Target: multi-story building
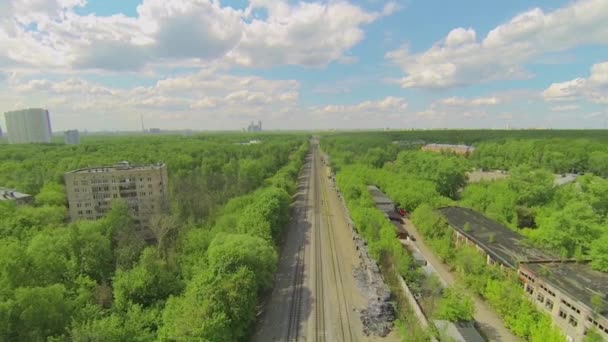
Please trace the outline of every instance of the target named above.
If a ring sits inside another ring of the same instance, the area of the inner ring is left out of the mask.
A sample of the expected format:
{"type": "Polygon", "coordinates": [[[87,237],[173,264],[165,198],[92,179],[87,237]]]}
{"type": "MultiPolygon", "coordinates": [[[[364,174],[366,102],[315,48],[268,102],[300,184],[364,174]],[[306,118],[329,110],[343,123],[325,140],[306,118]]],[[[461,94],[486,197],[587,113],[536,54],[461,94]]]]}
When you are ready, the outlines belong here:
{"type": "Polygon", "coordinates": [[[247,132],[261,132],[262,130],[262,122],[260,121],[259,120],[257,125],[252,121],[250,125],[247,128],[247,132]]]}
{"type": "Polygon", "coordinates": [[[79,132],[78,130],[66,130],[64,134],[64,138],[65,144],[72,145],[76,145],[80,143],[80,139],[79,132]]]}
{"type": "Polygon", "coordinates": [[[112,201],[121,199],[127,203],[129,210],[140,230],[148,228],[149,218],[156,214],[164,212],[168,209],[168,178],[166,165],[162,163],[151,165],[132,165],[125,161],[112,166],[104,167],[91,167],[68,172],[64,175],[69,205],[70,218],[74,221],[84,219],[92,220],[101,218],[110,210],[112,201]]]}
{"type": "Polygon", "coordinates": [[[9,143],[13,144],[32,143],[51,143],[51,129],[49,113],[47,110],[33,108],[23,110],[7,112],[5,114],[6,127],[8,132],[9,143]]]}
{"type": "Polygon", "coordinates": [[[555,325],[561,329],[569,342],[583,342],[589,330],[594,329],[608,342],[608,274],[592,270],[585,260],[564,259],[547,251],[531,246],[523,236],[473,210],[459,207],[445,207],[438,210],[444,216],[448,224],[454,231],[454,241],[456,245],[472,245],[485,256],[488,264],[496,265],[508,272],[517,272],[523,288],[539,309],[549,314],[555,325]]]}

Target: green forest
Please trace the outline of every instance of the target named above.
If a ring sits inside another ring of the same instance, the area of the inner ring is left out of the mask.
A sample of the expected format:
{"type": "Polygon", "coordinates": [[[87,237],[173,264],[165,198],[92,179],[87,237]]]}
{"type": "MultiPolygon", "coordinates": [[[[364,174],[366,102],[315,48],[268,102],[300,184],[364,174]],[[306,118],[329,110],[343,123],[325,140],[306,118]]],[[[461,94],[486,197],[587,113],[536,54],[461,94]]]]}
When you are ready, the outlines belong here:
{"type": "Polygon", "coordinates": [[[255,135],[260,144],[245,144],[252,136],[235,134],[215,134],[195,136],[86,137],[81,145],[0,145],[0,185],[35,195],[34,206],[16,206],[7,200],[0,203],[0,341],[241,341],[249,334],[261,294],[270,287],[276,266],[278,251],[277,243],[289,216],[289,207],[299,171],[308,150],[308,137],[304,135],[255,135]],[[164,162],[168,165],[171,211],[157,222],[167,233],[165,239],[151,245],[144,242],[136,233],[125,204],[115,200],[111,211],[101,220],[69,223],[63,177],[64,172],[88,166],[112,165],[123,159],[136,164],[164,162]]]}
{"type": "MultiPolygon", "coordinates": [[[[309,134],[255,134],[258,144],[247,144],[252,134],[209,134],[189,136],[86,136],[80,145],[0,145],[0,186],[36,196],[34,205],[20,207],[7,200],[0,204],[0,341],[244,341],[250,336],[260,300],[272,286],[282,234],[290,216],[290,206],[298,175],[309,150],[309,134]],[[123,160],[136,164],[166,162],[169,171],[170,211],[155,222],[167,234],[151,244],[141,240],[124,202],[116,201],[102,220],[69,222],[63,176],[65,172],[88,166],[112,165],[123,160]]],[[[433,318],[455,321],[472,319],[475,309],[470,296],[480,296],[496,311],[514,334],[530,341],[563,341],[563,335],[552,326],[550,318],[530,304],[516,279],[488,265],[474,249],[454,247],[446,222],[434,209],[453,204],[478,210],[524,236],[533,244],[566,258],[589,261],[594,270],[608,272],[608,138],[603,131],[445,131],[321,133],[321,148],[329,154],[336,181],[356,227],[393,290],[398,313],[397,328],[411,340],[426,340],[437,332],[420,328],[397,292],[397,278],[402,277],[415,293],[437,299],[431,305],[433,318]],[[366,186],[375,184],[408,213],[429,246],[458,276],[457,285],[438,292],[437,280],[425,277],[416,262],[395,237],[394,226],[376,208],[366,186]],[[476,149],[469,156],[419,151],[424,143],[472,144],[476,149]],[[500,179],[470,182],[470,172],[495,171],[506,176],[500,179]],[[553,179],[569,172],[579,175],[575,182],[556,186],[553,179]]]]}
{"type": "Polygon", "coordinates": [[[322,146],[330,154],[332,168],[337,172],[336,181],[344,196],[356,226],[365,237],[387,273],[397,271],[411,286],[422,294],[433,292],[410,256],[395,245],[393,227],[376,209],[367,189],[368,184],[378,186],[401,207],[409,211],[413,222],[434,252],[458,274],[459,288],[449,289],[439,297],[434,317],[453,321],[470,319],[473,309],[466,295],[453,295],[462,289],[487,301],[503,319],[507,327],[516,335],[530,341],[563,341],[564,337],[552,326],[550,318],[528,301],[515,276],[510,277],[492,267],[473,249],[455,247],[445,220],[433,210],[442,206],[457,205],[478,210],[523,235],[533,244],[563,257],[591,261],[590,266],[599,271],[608,272],[608,181],[605,177],[608,169],[608,137],[602,131],[412,131],[408,132],[392,132],[327,134],[322,140],[322,146]],[[420,151],[420,146],[426,143],[472,144],[476,149],[470,156],[420,151]],[[498,180],[469,183],[468,172],[493,170],[509,176],[498,180]],[[565,173],[575,173],[579,175],[575,182],[559,186],[554,185],[554,179],[565,173]]]}

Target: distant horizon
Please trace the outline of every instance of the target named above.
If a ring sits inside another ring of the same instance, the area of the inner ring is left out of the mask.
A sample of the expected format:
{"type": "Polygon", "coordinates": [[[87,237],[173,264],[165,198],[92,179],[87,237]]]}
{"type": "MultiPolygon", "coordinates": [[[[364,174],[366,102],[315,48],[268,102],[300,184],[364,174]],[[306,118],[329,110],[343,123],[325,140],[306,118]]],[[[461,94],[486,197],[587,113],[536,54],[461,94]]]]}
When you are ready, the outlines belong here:
{"type": "Polygon", "coordinates": [[[0,43],[5,49],[0,50],[0,112],[29,107],[45,107],[51,112],[53,128],[59,131],[81,126],[97,131],[138,130],[143,115],[146,127],[193,128],[212,131],[239,130],[252,121],[264,121],[264,128],[294,130],[392,128],[501,128],[505,127],[558,129],[573,128],[588,129],[608,126],[608,36],[605,28],[608,21],[608,2],[601,0],[474,1],[320,0],[295,1],[285,0],[132,0],[58,0],[32,1],[4,0],[0,5],[0,43]]]}

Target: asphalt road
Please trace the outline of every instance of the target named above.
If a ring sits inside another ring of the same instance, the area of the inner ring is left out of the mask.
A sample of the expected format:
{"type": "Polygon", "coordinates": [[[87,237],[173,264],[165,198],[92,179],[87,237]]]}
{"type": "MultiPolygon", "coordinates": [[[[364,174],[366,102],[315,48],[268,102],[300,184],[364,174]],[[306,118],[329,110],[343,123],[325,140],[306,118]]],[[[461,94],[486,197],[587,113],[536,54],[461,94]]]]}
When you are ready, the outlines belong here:
{"type": "Polygon", "coordinates": [[[273,290],[267,299],[260,314],[252,340],[261,342],[280,341],[394,341],[398,339],[392,334],[385,338],[369,337],[364,335],[358,311],[363,308],[366,302],[355,282],[353,271],[359,261],[342,209],[339,204],[337,195],[329,186],[326,170],[321,160],[317,145],[313,144],[312,152],[308,157],[298,183],[298,190],[294,200],[293,217],[285,236],[283,243],[273,290]]]}

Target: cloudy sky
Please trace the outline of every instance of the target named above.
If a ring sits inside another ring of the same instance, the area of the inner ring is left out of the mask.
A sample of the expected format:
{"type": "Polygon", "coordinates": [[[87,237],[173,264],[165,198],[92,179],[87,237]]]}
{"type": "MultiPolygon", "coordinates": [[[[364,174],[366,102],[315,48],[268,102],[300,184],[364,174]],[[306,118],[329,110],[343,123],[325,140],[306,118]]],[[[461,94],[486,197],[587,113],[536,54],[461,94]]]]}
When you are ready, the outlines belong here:
{"type": "Polygon", "coordinates": [[[147,127],[205,130],[240,129],[253,120],[262,120],[267,129],[352,128],[469,128],[486,127],[605,128],[608,118],[608,0],[489,1],[485,0],[307,0],[0,0],[0,112],[27,107],[46,107],[51,113],[53,130],[77,129],[93,131],[139,129],[142,114],[147,127]]]}

